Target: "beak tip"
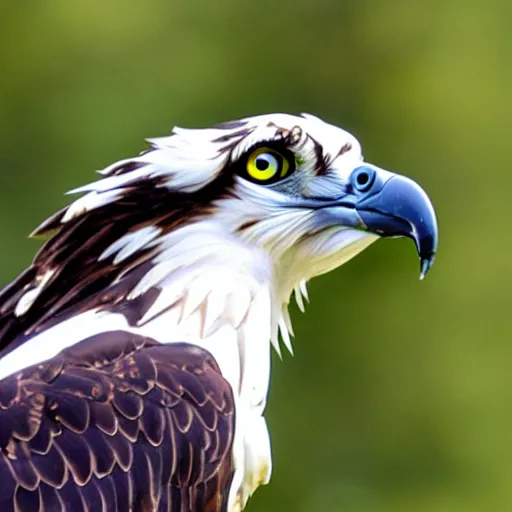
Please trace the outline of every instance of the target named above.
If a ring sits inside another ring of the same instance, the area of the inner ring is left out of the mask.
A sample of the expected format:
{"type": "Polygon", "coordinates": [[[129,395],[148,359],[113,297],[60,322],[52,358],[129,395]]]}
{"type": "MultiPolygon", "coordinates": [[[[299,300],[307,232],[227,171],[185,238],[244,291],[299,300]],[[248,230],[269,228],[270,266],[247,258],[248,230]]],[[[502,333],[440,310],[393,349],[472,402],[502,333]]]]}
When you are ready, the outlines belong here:
{"type": "Polygon", "coordinates": [[[432,255],[426,258],[422,258],[420,262],[421,267],[420,268],[420,275],[419,277],[420,281],[424,280],[427,274],[432,266],[434,262],[435,255],[433,253],[432,255]]]}

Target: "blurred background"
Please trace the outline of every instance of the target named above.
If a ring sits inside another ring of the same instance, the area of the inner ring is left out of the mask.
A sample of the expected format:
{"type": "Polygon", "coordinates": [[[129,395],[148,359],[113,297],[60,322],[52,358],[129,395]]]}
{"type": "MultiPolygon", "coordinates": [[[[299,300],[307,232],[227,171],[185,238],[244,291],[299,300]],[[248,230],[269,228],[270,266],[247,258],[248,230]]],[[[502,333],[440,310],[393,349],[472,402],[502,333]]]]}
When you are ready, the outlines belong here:
{"type": "Polygon", "coordinates": [[[273,441],[274,471],[272,484],[257,491],[248,511],[442,512],[512,510],[512,379],[510,234],[512,176],[508,161],[512,114],[512,3],[508,0],[435,0],[416,2],[406,0],[180,1],[175,0],[86,2],[55,0],[48,2],[3,2],[0,36],[0,283],[6,284],[28,264],[40,244],[25,237],[39,222],[66,203],[64,191],[95,179],[93,171],[145,149],[144,138],[168,134],[174,124],[194,128],[249,115],[276,111],[313,113],[354,133],[361,140],[367,161],[413,177],[426,188],[438,210],[441,238],[437,263],[425,282],[418,282],[418,262],[411,241],[381,241],[343,268],[310,283],[311,304],[305,315],[293,310],[296,357],[275,358],[267,417],[273,441]]]}

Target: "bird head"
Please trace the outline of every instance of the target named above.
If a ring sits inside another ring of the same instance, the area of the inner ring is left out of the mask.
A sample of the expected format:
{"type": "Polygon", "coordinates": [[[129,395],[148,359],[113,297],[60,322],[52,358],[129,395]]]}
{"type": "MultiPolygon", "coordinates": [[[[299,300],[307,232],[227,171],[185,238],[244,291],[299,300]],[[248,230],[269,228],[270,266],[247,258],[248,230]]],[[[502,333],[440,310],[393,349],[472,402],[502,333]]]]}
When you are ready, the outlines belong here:
{"type": "Polygon", "coordinates": [[[435,211],[426,193],[411,179],[382,169],[363,160],[360,143],[351,134],[310,115],[269,114],[225,123],[206,129],[174,129],[171,136],[149,140],[151,148],[136,157],[114,163],[100,172],[103,178],[70,192],[83,195],[42,224],[35,235],[52,235],[38,254],[29,274],[18,284],[27,290],[16,305],[15,315],[22,318],[36,300],[45,318],[84,300],[92,306],[98,302],[87,299],[95,294],[108,303],[112,294],[104,292],[117,283],[116,301],[139,296],[152,288],[163,288],[166,275],[186,265],[214,269],[216,264],[254,265],[255,254],[264,259],[263,267],[271,267],[277,299],[284,311],[294,289],[300,307],[307,280],[343,264],[381,237],[409,237],[414,241],[420,260],[420,276],[424,277],[434,261],[438,237],[435,211]],[[136,276],[135,291],[123,285],[127,275],[136,276]],[[60,283],[66,283],[70,291],[63,297],[60,283]]]}
{"type": "Polygon", "coordinates": [[[145,225],[138,249],[160,237],[162,233],[202,221],[228,231],[246,243],[261,249],[271,257],[283,288],[289,290],[301,282],[343,264],[379,238],[404,236],[413,239],[419,255],[422,279],[434,261],[438,238],[436,217],[432,204],[423,189],[409,178],[384,170],[363,160],[360,143],[350,133],[310,115],[270,114],[224,123],[209,129],[174,129],[172,136],[150,140],[152,149],[135,158],[119,162],[102,171],[103,179],[72,192],[87,192],[69,207],[61,219],[62,224],[105,205],[125,202],[137,191],[154,189],[138,205],[133,198],[133,208],[155,209],[153,222],[145,225]],[[158,205],[150,202],[158,190],[158,205]]]}

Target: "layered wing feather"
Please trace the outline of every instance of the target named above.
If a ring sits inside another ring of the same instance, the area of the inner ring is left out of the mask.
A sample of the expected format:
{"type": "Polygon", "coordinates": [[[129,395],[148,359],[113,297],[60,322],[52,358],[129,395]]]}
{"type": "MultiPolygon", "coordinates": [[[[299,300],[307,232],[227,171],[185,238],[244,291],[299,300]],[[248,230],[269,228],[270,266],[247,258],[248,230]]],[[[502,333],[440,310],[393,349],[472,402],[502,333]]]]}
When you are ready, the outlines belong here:
{"type": "Polygon", "coordinates": [[[234,401],[231,387],[222,376],[214,359],[207,351],[189,344],[160,344],[154,340],[120,331],[101,333],[82,341],[48,361],[25,369],[0,381],[0,511],[44,511],[131,511],[222,512],[226,510],[228,493],[233,473],[232,446],[234,431],[234,401]]]}

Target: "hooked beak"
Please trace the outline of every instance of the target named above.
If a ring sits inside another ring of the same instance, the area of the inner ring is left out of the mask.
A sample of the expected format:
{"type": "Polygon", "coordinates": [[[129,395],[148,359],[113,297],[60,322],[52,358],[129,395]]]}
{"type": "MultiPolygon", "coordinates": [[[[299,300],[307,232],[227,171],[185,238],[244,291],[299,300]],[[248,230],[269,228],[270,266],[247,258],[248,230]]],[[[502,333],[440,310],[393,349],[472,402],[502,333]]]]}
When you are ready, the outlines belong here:
{"type": "Polygon", "coordinates": [[[438,244],[438,231],[436,215],[432,203],[423,189],[411,179],[398,175],[393,175],[379,187],[378,179],[374,181],[379,190],[374,190],[357,201],[354,206],[367,230],[384,237],[391,237],[404,236],[412,239],[415,243],[420,260],[421,271],[419,279],[423,279],[433,264],[438,244]]]}
{"type": "Polygon", "coordinates": [[[420,279],[423,279],[433,264],[438,244],[438,232],[436,216],[432,203],[423,189],[411,179],[384,170],[369,164],[365,164],[353,170],[346,188],[346,193],[340,197],[320,201],[316,197],[305,206],[317,208],[319,226],[344,226],[366,231],[382,237],[407,237],[412,239],[415,243],[420,260],[420,279]]]}

